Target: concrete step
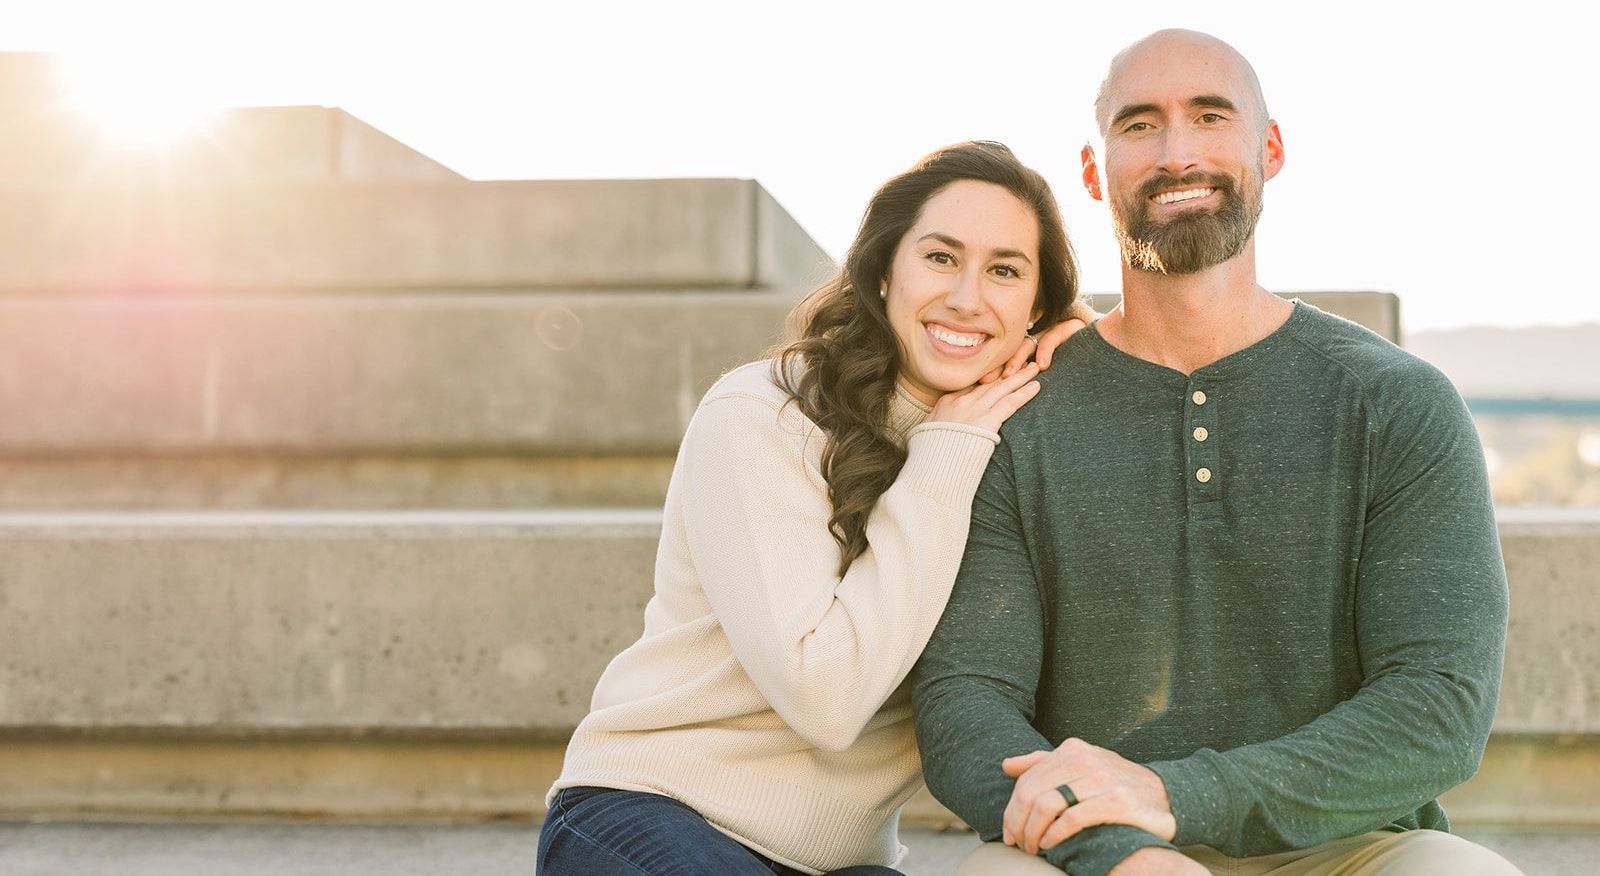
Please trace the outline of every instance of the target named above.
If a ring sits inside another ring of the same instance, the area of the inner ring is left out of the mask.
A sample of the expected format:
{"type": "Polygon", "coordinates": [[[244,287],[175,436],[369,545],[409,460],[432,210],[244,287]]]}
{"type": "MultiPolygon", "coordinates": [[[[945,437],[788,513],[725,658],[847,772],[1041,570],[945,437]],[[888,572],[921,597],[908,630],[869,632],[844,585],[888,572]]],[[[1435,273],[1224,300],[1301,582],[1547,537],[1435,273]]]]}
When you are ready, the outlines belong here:
{"type": "MultiPolygon", "coordinates": [[[[538,840],[535,823],[312,823],[276,821],[270,822],[61,822],[0,824],[0,870],[12,876],[168,876],[175,873],[204,873],[210,876],[409,876],[486,876],[531,874],[538,840]]],[[[1456,832],[1501,854],[1530,876],[1561,876],[1593,872],[1593,862],[1600,859],[1600,829],[1543,830],[1490,824],[1461,825],[1456,832]]],[[[915,828],[901,830],[901,839],[910,852],[900,868],[908,876],[950,876],[979,841],[971,831],[915,828]]]]}
{"type": "MultiPolygon", "coordinates": [[[[359,737],[284,733],[198,739],[129,733],[57,734],[0,734],[0,818],[316,817],[378,819],[455,818],[530,818],[544,814],[543,795],[560,773],[564,744],[505,734],[454,734],[454,739],[370,734],[359,737]]],[[[1442,797],[1453,822],[1600,828],[1600,734],[1566,735],[1498,734],[1491,739],[1478,775],[1442,797]]],[[[961,822],[923,789],[905,806],[903,823],[935,828],[961,827],[961,822]]]]}
{"type": "Polygon", "coordinates": [[[832,266],[826,255],[757,182],[737,179],[568,181],[442,182],[190,183],[136,179],[112,185],[56,185],[27,182],[0,186],[0,250],[10,255],[0,263],[0,294],[33,296],[93,292],[143,297],[181,292],[210,296],[265,290],[398,290],[512,288],[742,288],[806,286],[832,266]]]}
{"type": "Polygon", "coordinates": [[[665,452],[655,455],[381,455],[178,456],[174,455],[22,457],[0,458],[0,510],[289,509],[514,509],[604,506],[659,507],[663,501],[675,458],[665,452]]]}
{"type": "MultiPolygon", "coordinates": [[[[786,315],[807,286],[765,290],[351,292],[342,294],[128,297],[0,298],[0,482],[0,508],[229,507],[517,507],[557,505],[658,505],[680,437],[701,394],[727,368],[759,358],[780,339],[786,315]]],[[[1374,293],[1306,295],[1315,304],[1383,326],[1394,297],[1374,293]]],[[[1108,310],[1115,296],[1093,296],[1095,305],[1108,310]]]]}
{"type": "MultiPolygon", "coordinates": [[[[373,456],[672,455],[701,394],[727,369],[757,358],[780,338],[785,316],[805,289],[796,286],[772,291],[667,290],[622,292],[424,293],[133,299],[0,299],[0,452],[11,458],[137,458],[143,456],[373,456]]],[[[68,495],[50,504],[71,505],[68,495]]]]}
{"type": "MultiPolygon", "coordinates": [[[[503,733],[562,740],[586,712],[593,684],[609,659],[638,636],[649,593],[660,518],[655,510],[551,510],[535,512],[359,512],[53,513],[0,515],[0,708],[0,729],[14,731],[154,731],[199,737],[284,731],[308,733],[503,733]]],[[[1514,597],[1498,732],[1528,734],[1600,734],[1600,603],[1593,599],[1594,568],[1600,568],[1600,511],[1556,516],[1504,511],[1501,533],[1514,597]]]]}

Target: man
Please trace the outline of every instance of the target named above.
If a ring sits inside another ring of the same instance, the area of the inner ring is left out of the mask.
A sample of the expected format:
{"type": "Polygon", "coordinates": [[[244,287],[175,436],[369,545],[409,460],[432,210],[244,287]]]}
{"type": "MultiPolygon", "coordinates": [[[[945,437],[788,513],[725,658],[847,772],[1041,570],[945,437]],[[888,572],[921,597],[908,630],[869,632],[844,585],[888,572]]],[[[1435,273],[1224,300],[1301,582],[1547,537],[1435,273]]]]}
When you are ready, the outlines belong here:
{"type": "Polygon", "coordinates": [[[918,735],[929,788],[987,840],[960,872],[1181,873],[1517,873],[1500,856],[1451,835],[1435,796],[1475,773],[1496,707],[1506,620],[1507,590],[1480,445],[1461,399],[1438,371],[1356,325],[1268,293],[1256,283],[1254,230],[1265,183],[1281,170],[1285,149],[1248,62],[1222,41],[1190,31],[1158,31],[1115,57],[1096,105],[1105,163],[1085,147],[1083,180],[1092,198],[1109,200],[1123,255],[1124,304],[1058,350],[1039,397],[1010,420],[977,495],[964,563],[947,611],[913,676],[918,735]]]}

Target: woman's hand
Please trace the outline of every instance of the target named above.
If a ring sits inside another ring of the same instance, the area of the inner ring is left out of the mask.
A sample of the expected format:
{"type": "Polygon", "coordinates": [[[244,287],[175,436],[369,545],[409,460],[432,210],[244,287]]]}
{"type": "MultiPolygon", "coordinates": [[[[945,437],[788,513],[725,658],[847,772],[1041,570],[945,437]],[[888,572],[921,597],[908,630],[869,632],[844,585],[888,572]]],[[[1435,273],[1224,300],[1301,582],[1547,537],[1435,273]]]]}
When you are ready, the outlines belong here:
{"type": "Polygon", "coordinates": [[[985,383],[1012,375],[1031,359],[1039,364],[1041,370],[1047,370],[1056,349],[1074,334],[1101,317],[1080,298],[1074,301],[1068,312],[1068,318],[1044,331],[1036,337],[1024,341],[1017,351],[999,372],[991,372],[979,381],[985,383]]]}
{"type": "Polygon", "coordinates": [[[1030,362],[1008,377],[987,383],[980,383],[968,388],[941,396],[933,408],[929,421],[964,423],[998,432],[1001,424],[1038,393],[1040,386],[1034,379],[1040,371],[1037,364],[1030,362]]]}

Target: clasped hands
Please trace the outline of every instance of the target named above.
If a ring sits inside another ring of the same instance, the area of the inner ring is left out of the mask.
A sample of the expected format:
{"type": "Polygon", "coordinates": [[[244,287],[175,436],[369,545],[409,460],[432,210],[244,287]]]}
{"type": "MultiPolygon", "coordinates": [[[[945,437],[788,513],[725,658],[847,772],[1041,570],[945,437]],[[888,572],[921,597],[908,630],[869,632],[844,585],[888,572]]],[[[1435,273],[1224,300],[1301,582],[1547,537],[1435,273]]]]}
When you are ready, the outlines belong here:
{"type": "Polygon", "coordinates": [[[1053,751],[1037,751],[1003,760],[1002,769],[1017,781],[1004,814],[1003,841],[1032,855],[1053,847],[1090,826],[1111,823],[1135,826],[1170,842],[1176,834],[1176,823],[1163,781],[1153,770],[1077,738],[1069,738],[1053,751]],[[1078,800],[1072,806],[1058,789],[1066,785],[1078,800]]]}

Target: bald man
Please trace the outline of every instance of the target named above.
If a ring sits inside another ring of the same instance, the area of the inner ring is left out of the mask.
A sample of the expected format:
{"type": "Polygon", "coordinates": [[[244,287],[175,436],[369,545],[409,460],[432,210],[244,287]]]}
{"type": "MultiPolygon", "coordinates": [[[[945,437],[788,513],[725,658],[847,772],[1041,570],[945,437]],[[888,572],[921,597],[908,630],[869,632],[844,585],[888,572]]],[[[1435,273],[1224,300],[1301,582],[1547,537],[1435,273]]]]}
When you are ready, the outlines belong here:
{"type": "Polygon", "coordinates": [[[1515,874],[1500,856],[1451,835],[1436,796],[1476,772],[1496,708],[1507,613],[1507,590],[1481,448],[1462,400],[1438,371],[1361,327],[1270,293],[1256,282],[1255,231],[1265,185],[1284,165],[1284,145],[1251,66],[1231,46],[1201,33],[1162,30],[1115,57],[1095,105],[1104,161],[1085,146],[1082,179],[1091,197],[1108,202],[1123,258],[1123,304],[1059,348],[1037,399],[1010,420],[977,495],[965,560],[946,612],[912,678],[918,736],[929,789],[987,841],[963,864],[962,873],[1515,874]]]}

